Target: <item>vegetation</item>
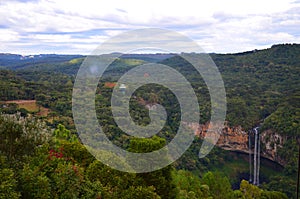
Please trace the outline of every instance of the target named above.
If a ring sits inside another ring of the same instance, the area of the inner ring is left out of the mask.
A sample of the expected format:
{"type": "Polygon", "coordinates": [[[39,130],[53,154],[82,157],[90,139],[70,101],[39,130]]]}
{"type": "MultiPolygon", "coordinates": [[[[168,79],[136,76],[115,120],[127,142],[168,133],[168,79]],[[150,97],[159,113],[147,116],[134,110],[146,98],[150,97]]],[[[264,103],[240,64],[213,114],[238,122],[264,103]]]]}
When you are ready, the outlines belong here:
{"type": "MultiPolygon", "coordinates": [[[[187,171],[181,170],[176,171],[172,166],[156,171],[150,173],[134,174],[116,171],[94,159],[90,154],[74,135],[62,125],[59,125],[53,133],[39,129],[43,124],[37,121],[33,125],[23,118],[16,118],[6,115],[1,115],[1,129],[5,129],[1,132],[3,143],[10,143],[1,146],[0,189],[1,198],[117,198],[208,198],[233,198],[238,192],[232,190],[228,178],[216,173],[208,172],[201,179],[187,171]],[[30,132],[26,131],[29,125],[31,127],[30,132]],[[26,140],[20,143],[19,140],[26,140]]],[[[262,190],[242,180],[241,189],[238,193],[241,197],[250,198],[255,195],[276,198],[286,198],[285,195],[279,192],[270,192],[262,190]]],[[[157,137],[148,139],[141,144],[137,144],[138,140],[132,141],[128,150],[142,152],[159,148],[164,143],[162,138],[157,137]]]]}
{"type": "MultiPolygon", "coordinates": [[[[288,198],[295,197],[297,162],[297,144],[295,140],[300,131],[299,89],[300,45],[276,45],[269,49],[235,54],[211,54],[222,75],[225,85],[228,105],[227,120],[230,126],[240,126],[247,131],[260,124],[262,131],[271,130],[285,138],[285,143],[278,151],[277,155],[286,161],[282,174],[264,166],[264,179],[261,187],[257,187],[244,180],[248,174],[247,163],[238,156],[230,154],[222,149],[216,148],[205,158],[199,160],[198,155],[202,140],[197,138],[183,156],[173,164],[163,169],[154,172],[141,174],[124,173],[114,170],[94,159],[78,139],[72,116],[71,97],[75,75],[83,59],[83,56],[58,56],[52,55],[22,60],[18,56],[2,54],[0,60],[4,70],[0,70],[0,146],[0,198],[288,198]],[[17,104],[10,100],[36,100],[36,107],[17,104]],[[39,114],[42,109],[49,109],[48,114],[39,114]]],[[[113,119],[110,107],[110,98],[115,81],[125,72],[139,64],[150,62],[157,62],[171,66],[180,72],[191,82],[199,101],[201,123],[207,122],[210,117],[210,101],[207,88],[203,80],[190,64],[178,56],[172,54],[160,55],[125,55],[110,66],[99,83],[96,93],[96,110],[98,119],[108,138],[115,144],[127,150],[135,152],[147,152],[160,148],[172,140],[179,125],[181,115],[178,101],[172,92],[160,85],[144,86],[137,89],[130,101],[130,113],[136,123],[145,125],[151,122],[145,104],[163,104],[168,114],[166,124],[157,136],[143,140],[133,138],[118,128],[113,119]]]]}

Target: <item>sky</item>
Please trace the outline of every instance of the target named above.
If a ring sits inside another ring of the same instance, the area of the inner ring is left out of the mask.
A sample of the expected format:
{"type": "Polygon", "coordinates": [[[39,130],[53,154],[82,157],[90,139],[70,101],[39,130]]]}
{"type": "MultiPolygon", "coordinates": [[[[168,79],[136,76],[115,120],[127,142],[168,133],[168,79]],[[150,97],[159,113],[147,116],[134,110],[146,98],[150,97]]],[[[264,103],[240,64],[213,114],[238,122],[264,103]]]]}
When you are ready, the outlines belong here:
{"type": "Polygon", "coordinates": [[[175,0],[170,1],[166,0],[78,0],[0,0],[0,53],[13,53],[26,55],[33,54],[89,54],[105,41],[112,37],[130,30],[145,28],[160,28],[178,32],[190,38],[203,48],[205,52],[228,53],[242,52],[257,49],[270,48],[273,44],[290,43],[300,43],[300,0],[183,0],[179,1],[175,0]]]}

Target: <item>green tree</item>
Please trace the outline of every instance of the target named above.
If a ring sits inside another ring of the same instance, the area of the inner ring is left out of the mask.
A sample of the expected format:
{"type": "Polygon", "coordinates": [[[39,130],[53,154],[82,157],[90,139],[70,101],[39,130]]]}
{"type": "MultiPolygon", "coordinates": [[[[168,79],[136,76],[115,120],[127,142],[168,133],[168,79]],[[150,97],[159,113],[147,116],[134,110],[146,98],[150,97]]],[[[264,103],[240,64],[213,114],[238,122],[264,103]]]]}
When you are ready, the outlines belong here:
{"type": "Polygon", "coordinates": [[[8,168],[0,168],[0,198],[3,199],[16,199],[20,197],[20,193],[17,190],[17,181],[13,170],[8,168]]]}
{"type": "Polygon", "coordinates": [[[174,171],[173,174],[173,180],[175,185],[178,190],[178,194],[177,198],[208,198],[209,194],[209,187],[206,186],[208,185],[203,185],[198,177],[188,171],[180,170],[178,171],[174,171]]]}
{"type": "MultiPolygon", "coordinates": [[[[172,176],[172,171],[175,169],[171,166],[164,167],[165,168],[151,172],[145,173],[141,173],[137,174],[137,177],[139,177],[143,179],[144,186],[153,186],[160,197],[165,198],[173,198],[177,195],[176,191],[175,186],[173,183],[172,176]]],[[[147,138],[143,139],[135,138],[130,140],[129,151],[130,151],[138,153],[145,153],[157,150],[161,148],[166,144],[166,140],[157,136],[153,136],[152,138],[147,138]]]]}
{"type": "Polygon", "coordinates": [[[53,135],[54,141],[56,144],[60,145],[60,141],[62,140],[66,140],[72,142],[77,142],[78,140],[77,136],[74,134],[72,134],[70,130],[66,129],[66,127],[64,125],[60,124],[58,124],[57,128],[55,130],[53,135]]]}
{"type": "Polygon", "coordinates": [[[7,158],[7,160],[11,167],[17,167],[23,164],[25,160],[25,158],[29,156],[34,154],[36,148],[46,142],[50,139],[50,132],[44,123],[39,120],[35,118],[24,118],[17,115],[0,115],[0,150],[7,158]]]}
{"type": "Polygon", "coordinates": [[[240,190],[243,194],[245,197],[245,199],[257,199],[261,197],[262,190],[260,190],[257,186],[250,184],[249,183],[249,182],[245,180],[242,180],[240,186],[240,190]]]}
{"type": "Polygon", "coordinates": [[[228,198],[232,195],[232,191],[230,183],[227,177],[222,177],[219,173],[215,173],[209,172],[205,174],[202,179],[202,183],[208,185],[209,187],[210,193],[213,198],[220,198],[220,199],[224,198],[224,199],[228,198]]]}
{"type": "Polygon", "coordinates": [[[51,198],[51,183],[50,179],[46,176],[44,172],[39,172],[38,167],[35,167],[35,169],[30,168],[30,166],[26,164],[22,170],[20,170],[20,185],[22,193],[22,198],[30,199],[31,198],[51,198]]]}
{"type": "Polygon", "coordinates": [[[132,186],[128,188],[130,189],[124,190],[125,191],[121,194],[121,198],[124,199],[142,199],[140,198],[147,199],[160,199],[161,197],[156,193],[155,192],[155,188],[152,186],[147,187],[139,186],[132,186]]]}

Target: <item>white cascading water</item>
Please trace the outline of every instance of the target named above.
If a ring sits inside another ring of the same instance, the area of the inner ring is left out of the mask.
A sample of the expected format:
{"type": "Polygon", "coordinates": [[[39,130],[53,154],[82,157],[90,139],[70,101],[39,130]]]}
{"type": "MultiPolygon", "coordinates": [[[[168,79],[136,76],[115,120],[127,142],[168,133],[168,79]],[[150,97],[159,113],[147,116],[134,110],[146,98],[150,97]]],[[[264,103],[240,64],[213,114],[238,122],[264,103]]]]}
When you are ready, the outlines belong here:
{"type": "Polygon", "coordinates": [[[255,144],[254,142],[254,175],[253,184],[256,184],[257,170],[257,130],[258,129],[254,128],[255,139],[254,140],[255,144]]]}
{"type": "Polygon", "coordinates": [[[258,136],[257,134],[257,141],[258,145],[257,150],[257,169],[256,176],[257,174],[256,179],[256,185],[259,186],[259,176],[260,162],[260,136],[259,132],[257,132],[258,136]]]}
{"type": "Polygon", "coordinates": [[[259,127],[255,127],[254,130],[255,137],[254,142],[255,140],[254,149],[254,165],[253,184],[255,185],[259,185],[259,178],[260,162],[260,136],[258,130],[259,127]]]}
{"type": "Polygon", "coordinates": [[[252,183],[252,151],[251,147],[252,149],[251,142],[251,133],[249,130],[248,136],[249,148],[248,146],[249,150],[249,172],[250,170],[249,177],[249,182],[252,183]]]}

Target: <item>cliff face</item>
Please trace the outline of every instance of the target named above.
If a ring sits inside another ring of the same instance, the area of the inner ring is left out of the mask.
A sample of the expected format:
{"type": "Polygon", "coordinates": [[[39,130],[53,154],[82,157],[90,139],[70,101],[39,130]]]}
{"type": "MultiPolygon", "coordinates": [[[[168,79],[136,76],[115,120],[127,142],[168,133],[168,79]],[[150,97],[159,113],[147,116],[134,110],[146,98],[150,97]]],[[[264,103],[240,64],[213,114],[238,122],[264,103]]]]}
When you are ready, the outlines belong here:
{"type": "Polygon", "coordinates": [[[240,126],[231,128],[227,126],[222,130],[222,133],[216,145],[227,150],[235,150],[239,151],[248,152],[248,133],[242,130],[242,129],[240,126]]]}
{"type": "Polygon", "coordinates": [[[263,156],[268,158],[274,161],[280,163],[278,164],[284,165],[286,164],[285,160],[278,155],[278,149],[282,148],[283,146],[283,144],[286,140],[287,139],[283,137],[277,133],[271,130],[266,130],[261,133],[261,138],[262,148],[261,152],[263,156]]]}
{"type": "MultiPolygon", "coordinates": [[[[239,151],[245,152],[248,153],[248,136],[247,132],[243,131],[241,127],[236,127],[230,128],[230,127],[226,125],[225,128],[222,129],[222,133],[221,133],[216,145],[226,150],[239,151]]],[[[196,135],[202,138],[206,135],[208,128],[208,124],[197,124],[193,123],[195,124],[188,124],[188,126],[194,130],[196,135]]]]}
{"type": "MultiPolygon", "coordinates": [[[[234,151],[238,151],[242,152],[249,153],[249,139],[248,132],[245,132],[240,126],[234,127],[230,127],[227,125],[225,125],[216,144],[217,146],[222,148],[226,150],[234,151]]],[[[260,133],[261,137],[261,156],[262,156],[271,160],[277,162],[282,165],[285,165],[285,161],[278,156],[278,149],[281,148],[286,138],[281,137],[279,134],[269,130],[260,133]]],[[[195,123],[191,124],[186,124],[195,131],[195,135],[196,135],[202,138],[206,135],[208,128],[208,124],[198,124],[195,123]]],[[[253,136],[251,136],[251,142],[253,147],[254,141],[253,136]]]]}

